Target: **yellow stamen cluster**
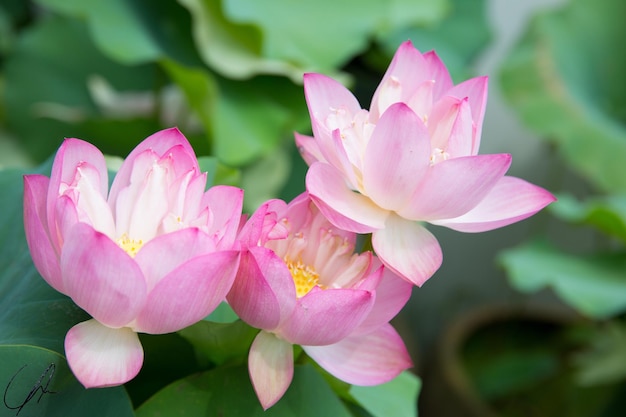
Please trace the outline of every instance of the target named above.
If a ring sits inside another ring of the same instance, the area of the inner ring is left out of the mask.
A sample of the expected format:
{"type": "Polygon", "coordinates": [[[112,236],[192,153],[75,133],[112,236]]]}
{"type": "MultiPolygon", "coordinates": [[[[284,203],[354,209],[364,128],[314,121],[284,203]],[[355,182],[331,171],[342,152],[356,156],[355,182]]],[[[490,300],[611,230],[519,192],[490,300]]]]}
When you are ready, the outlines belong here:
{"type": "Polygon", "coordinates": [[[123,234],[117,241],[117,244],[132,257],[134,258],[143,245],[144,242],[140,239],[138,240],[130,239],[127,234],[123,234]]]}
{"type": "Polygon", "coordinates": [[[284,260],[290,271],[293,278],[296,289],[296,296],[299,298],[305,295],[314,287],[318,285],[319,281],[319,274],[314,269],[309,266],[304,264],[299,260],[295,262],[288,259],[284,260]]]}

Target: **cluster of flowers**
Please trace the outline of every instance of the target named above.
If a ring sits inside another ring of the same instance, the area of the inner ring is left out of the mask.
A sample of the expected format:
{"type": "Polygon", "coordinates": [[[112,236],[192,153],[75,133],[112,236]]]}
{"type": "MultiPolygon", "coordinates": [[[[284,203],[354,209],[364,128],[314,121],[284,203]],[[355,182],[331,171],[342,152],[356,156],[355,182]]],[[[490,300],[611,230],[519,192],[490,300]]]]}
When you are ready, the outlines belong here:
{"type": "Polygon", "coordinates": [[[528,217],[554,200],[550,193],[525,181],[504,175],[512,160],[508,154],[477,155],[487,94],[487,79],[475,78],[454,86],[446,69],[435,53],[420,54],[408,41],[400,47],[366,111],[344,86],[320,74],[306,74],[304,85],[314,136],[296,135],[296,141],[310,167],[306,177],[306,191],[288,204],[280,200],[268,201],[249,217],[242,215],[243,189],[218,185],[206,190],[206,175],[201,173],[191,145],[176,128],[165,130],[148,137],[128,155],[109,188],[104,157],[96,147],[77,139],[66,139],[56,155],[50,177],[28,174],[24,180],[24,215],[27,240],[35,266],[46,281],[94,317],[71,328],[65,339],[66,356],[73,373],[86,388],[120,385],[135,377],[143,364],[143,350],[136,333],[160,334],[177,331],[206,317],[225,300],[243,321],[260,330],[250,348],[248,363],[252,383],[263,408],[271,407],[286,391],[293,377],[293,345],[298,345],[323,368],[341,380],[362,386],[385,383],[412,365],[404,343],[389,322],[409,300],[413,286],[423,284],[440,266],[443,255],[435,237],[421,224],[427,222],[467,232],[478,232],[497,228],[528,217]],[[371,233],[374,252],[355,253],[356,235],[371,233]]]}

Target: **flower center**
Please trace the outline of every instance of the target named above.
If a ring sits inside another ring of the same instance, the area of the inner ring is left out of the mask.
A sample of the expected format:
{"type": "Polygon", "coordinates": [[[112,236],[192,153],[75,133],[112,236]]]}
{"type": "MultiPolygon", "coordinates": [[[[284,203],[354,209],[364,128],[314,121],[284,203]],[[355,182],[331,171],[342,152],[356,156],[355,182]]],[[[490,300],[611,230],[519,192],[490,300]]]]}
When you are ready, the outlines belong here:
{"type": "Polygon", "coordinates": [[[117,241],[117,244],[129,255],[134,258],[143,245],[144,241],[140,239],[138,240],[131,239],[127,234],[123,234],[117,241]]]}
{"type": "Polygon", "coordinates": [[[305,295],[314,287],[318,285],[319,281],[319,274],[314,269],[309,266],[304,264],[300,261],[294,262],[286,258],[285,262],[289,269],[295,284],[297,298],[299,298],[305,295]]]}

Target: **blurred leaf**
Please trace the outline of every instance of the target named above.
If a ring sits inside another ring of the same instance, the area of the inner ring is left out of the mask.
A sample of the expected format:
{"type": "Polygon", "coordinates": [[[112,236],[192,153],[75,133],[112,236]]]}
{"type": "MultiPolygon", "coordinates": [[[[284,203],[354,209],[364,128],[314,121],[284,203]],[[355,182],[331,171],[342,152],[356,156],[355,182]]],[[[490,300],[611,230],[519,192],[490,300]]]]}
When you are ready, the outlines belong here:
{"type": "Polygon", "coordinates": [[[188,377],[172,384],[155,395],[137,410],[136,417],[149,417],[183,415],[198,417],[205,416],[252,417],[317,417],[321,416],[344,417],[351,417],[351,415],[322,378],[311,366],[296,366],[293,380],[284,397],[275,405],[266,411],[262,409],[252,388],[246,366],[224,367],[188,377]]]}
{"type": "Polygon", "coordinates": [[[239,186],[240,183],[241,173],[238,169],[228,167],[220,163],[215,157],[203,156],[197,158],[201,172],[207,172],[207,188],[219,184],[224,185],[239,186]]]}
{"type": "Polygon", "coordinates": [[[252,342],[258,331],[240,320],[232,322],[218,322],[202,321],[179,331],[179,334],[193,345],[197,354],[207,358],[213,363],[220,364],[231,361],[240,362],[245,358],[252,342]]]}
{"type": "MultiPolygon", "coordinates": [[[[125,146],[124,151],[132,149],[135,143],[154,131],[154,122],[137,122],[148,124],[148,132],[135,133],[133,120],[119,121],[129,129],[115,129],[115,135],[105,136],[100,130],[105,127],[101,121],[95,121],[101,116],[89,89],[88,82],[91,76],[98,75],[104,78],[117,90],[148,90],[154,85],[154,67],[124,67],[111,61],[98,52],[89,41],[86,29],[82,22],[60,18],[41,19],[23,33],[16,43],[13,52],[4,63],[5,76],[4,99],[7,128],[12,134],[20,139],[20,143],[36,162],[42,162],[59,146],[64,137],[75,137],[87,139],[98,146],[104,144],[111,148],[111,138],[120,146],[125,146]],[[90,123],[100,125],[96,130],[90,123]]],[[[101,147],[106,153],[124,155],[127,153],[101,147]]]]}
{"type": "Polygon", "coordinates": [[[307,128],[309,119],[301,87],[297,86],[285,79],[273,77],[259,77],[244,83],[218,78],[205,69],[182,66],[172,61],[163,61],[163,67],[184,92],[192,108],[198,115],[212,141],[214,155],[222,162],[231,166],[240,166],[251,163],[262,155],[272,152],[286,138],[292,139],[292,131],[307,128]]]}
{"type": "Polygon", "coordinates": [[[189,9],[194,18],[194,34],[198,48],[206,63],[225,77],[239,79],[261,74],[285,75],[295,82],[301,82],[303,72],[321,72],[331,75],[353,58],[368,49],[370,40],[376,33],[411,24],[431,23],[442,17],[447,5],[447,0],[428,1],[424,0],[346,0],[339,2],[332,0],[319,0],[315,2],[285,2],[281,0],[268,0],[261,2],[253,0],[178,0],[189,9]]]}
{"type": "Polygon", "coordinates": [[[349,391],[352,397],[374,417],[385,417],[389,416],[400,417],[417,417],[417,397],[419,393],[421,383],[419,379],[412,373],[405,371],[388,383],[370,387],[352,386],[349,391]]]}
{"type": "Polygon", "coordinates": [[[250,25],[240,25],[229,22],[224,16],[220,0],[178,0],[178,2],[188,9],[192,16],[192,28],[195,41],[199,54],[208,65],[225,76],[233,78],[248,78],[258,73],[281,74],[287,75],[296,81],[301,78],[302,72],[295,65],[262,56],[261,51],[260,33],[257,28],[250,25]]]}
{"type": "MultiPolygon", "coordinates": [[[[491,38],[491,32],[487,20],[485,0],[450,0],[445,2],[437,2],[438,19],[428,25],[421,24],[402,27],[395,26],[393,31],[382,34],[377,40],[388,57],[393,55],[400,44],[409,38],[422,53],[434,49],[446,65],[454,79],[459,82],[471,75],[468,69],[472,62],[487,45],[491,38]]],[[[385,67],[389,63],[384,63],[385,67]]]]}
{"type": "MultiPolygon", "coordinates": [[[[23,214],[22,202],[23,172],[16,170],[0,171],[0,203],[3,208],[3,215],[0,219],[0,326],[0,378],[7,393],[11,395],[10,404],[20,404],[40,382],[44,388],[49,380],[48,389],[58,393],[43,394],[38,402],[42,389],[34,392],[35,396],[24,406],[25,415],[36,415],[90,416],[94,417],[111,415],[132,416],[132,408],[124,389],[120,387],[100,390],[85,390],[71,374],[62,355],[65,335],[71,326],[88,318],[69,298],[55,291],[39,276],[32,263],[24,235],[22,218],[23,214]],[[13,383],[8,383],[14,375],[13,383]]],[[[1,408],[0,415],[16,415],[16,410],[1,408]]],[[[51,168],[49,162],[38,170],[47,174],[51,168]]]]}
{"type": "Polygon", "coordinates": [[[620,0],[573,0],[560,11],[538,14],[531,22],[527,32],[504,63],[501,79],[505,95],[527,125],[547,139],[555,142],[570,164],[596,186],[605,190],[626,191],[626,80],[626,55],[616,52],[622,49],[626,34],[623,18],[626,14],[626,3],[620,0]]]}
{"type": "Polygon", "coordinates": [[[577,380],[581,385],[603,385],[626,380],[626,327],[617,323],[611,323],[598,329],[591,342],[591,346],[589,350],[582,352],[576,356],[575,362],[578,367],[577,380]]]}
{"type": "Polygon", "coordinates": [[[221,323],[232,323],[238,320],[239,318],[232,308],[231,308],[227,302],[221,302],[218,306],[205,320],[210,322],[221,323]]]}
{"type": "Polygon", "coordinates": [[[526,293],[537,291],[545,287],[550,287],[567,303],[583,314],[596,318],[608,318],[626,310],[626,254],[601,254],[588,256],[572,255],[561,252],[547,244],[539,243],[532,243],[502,252],[498,259],[507,271],[510,283],[518,290],[526,293]]]}
{"type": "MultiPolygon", "coordinates": [[[[291,171],[291,158],[283,147],[276,147],[274,151],[259,158],[243,170],[242,181],[241,180],[242,188],[246,191],[245,196],[244,207],[245,211],[253,212],[255,210],[266,201],[273,198],[278,198],[281,191],[285,185],[288,177],[291,171]]],[[[301,186],[300,193],[304,192],[304,185],[301,186]]]]}
{"type": "Polygon", "coordinates": [[[614,194],[601,198],[590,199],[584,202],[580,202],[570,195],[560,195],[557,202],[550,206],[549,208],[554,214],[562,219],[570,222],[587,224],[591,225],[608,234],[619,238],[626,243],[626,196],[614,194]]]}
{"type": "Polygon", "coordinates": [[[35,0],[41,5],[62,14],[86,20],[94,43],[109,57],[123,64],[132,65],[154,61],[166,55],[190,64],[199,61],[194,49],[189,28],[191,23],[189,14],[174,1],[125,0],[92,0],[88,2],[80,0],[35,0]]]}

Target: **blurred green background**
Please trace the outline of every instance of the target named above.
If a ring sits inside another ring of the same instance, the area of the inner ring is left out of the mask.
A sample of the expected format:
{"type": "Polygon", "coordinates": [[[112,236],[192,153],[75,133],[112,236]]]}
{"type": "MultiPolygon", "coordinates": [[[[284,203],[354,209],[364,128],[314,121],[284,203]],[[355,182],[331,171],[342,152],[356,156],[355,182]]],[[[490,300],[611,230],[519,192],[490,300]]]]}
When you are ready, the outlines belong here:
{"type": "Polygon", "coordinates": [[[626,3],[621,0],[563,0],[514,2],[507,0],[134,0],[0,0],[0,168],[33,170],[50,157],[65,137],[77,137],[96,144],[105,154],[123,157],[142,139],[160,129],[177,125],[189,139],[216,182],[244,187],[248,212],[270,197],[290,199],[304,190],[305,166],[293,144],[293,132],[311,133],[301,82],[303,72],[321,72],[343,81],[366,107],[398,44],[409,38],[423,53],[435,48],[458,82],[475,75],[490,75],[490,91],[482,141],[482,153],[508,152],[514,156],[510,172],[557,193],[559,201],[532,219],[500,230],[474,235],[433,228],[444,249],[444,266],[421,288],[415,289],[412,300],[395,322],[411,349],[423,387],[419,400],[420,416],[615,416],[625,412],[626,340],[626,253],[626,53],[626,3]]]}

